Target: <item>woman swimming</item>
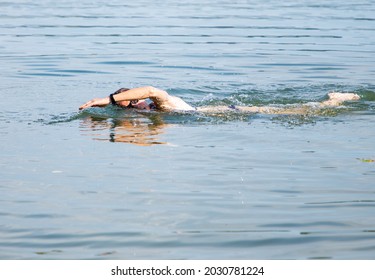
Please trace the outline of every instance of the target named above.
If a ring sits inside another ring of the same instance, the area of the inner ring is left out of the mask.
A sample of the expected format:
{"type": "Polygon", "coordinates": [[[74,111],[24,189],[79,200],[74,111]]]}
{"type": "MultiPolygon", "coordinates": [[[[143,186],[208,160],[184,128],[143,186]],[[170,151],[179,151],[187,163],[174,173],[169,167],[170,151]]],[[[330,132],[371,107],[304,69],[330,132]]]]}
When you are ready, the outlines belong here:
{"type": "Polygon", "coordinates": [[[196,111],[206,113],[219,113],[236,110],[236,111],[243,112],[269,114],[306,114],[312,108],[318,108],[335,107],[341,105],[343,102],[353,100],[359,100],[360,98],[356,93],[345,93],[333,92],[328,94],[329,99],[325,101],[317,103],[313,102],[298,106],[281,107],[265,106],[209,106],[194,108],[178,97],[170,95],[166,91],[150,86],[145,87],[142,87],[130,89],[122,88],[107,97],[101,98],[95,98],[87,102],[79,107],[80,110],[92,107],[103,107],[110,104],[126,108],[133,108],[143,110],[151,110],[153,109],[163,111],[196,111]],[[151,104],[146,102],[147,98],[151,100],[151,104]]]}

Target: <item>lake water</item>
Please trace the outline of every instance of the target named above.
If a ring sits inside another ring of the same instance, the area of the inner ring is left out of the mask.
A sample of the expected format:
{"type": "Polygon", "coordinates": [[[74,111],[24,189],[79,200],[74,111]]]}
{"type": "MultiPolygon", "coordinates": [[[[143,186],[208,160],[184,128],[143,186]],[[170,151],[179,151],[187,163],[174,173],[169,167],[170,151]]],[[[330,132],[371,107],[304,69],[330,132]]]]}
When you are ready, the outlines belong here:
{"type": "Polygon", "coordinates": [[[374,1],[229,1],[225,0],[159,1],[137,1],[126,4],[122,1],[20,1],[0,2],[0,155],[0,259],[375,259],[375,5],[374,1]],[[282,105],[324,100],[329,91],[356,92],[362,99],[315,115],[298,116],[241,114],[235,113],[218,115],[128,112],[110,107],[77,112],[78,106],[92,98],[106,96],[121,87],[134,87],[152,85],[181,97],[194,106],[215,105],[282,105]]]}

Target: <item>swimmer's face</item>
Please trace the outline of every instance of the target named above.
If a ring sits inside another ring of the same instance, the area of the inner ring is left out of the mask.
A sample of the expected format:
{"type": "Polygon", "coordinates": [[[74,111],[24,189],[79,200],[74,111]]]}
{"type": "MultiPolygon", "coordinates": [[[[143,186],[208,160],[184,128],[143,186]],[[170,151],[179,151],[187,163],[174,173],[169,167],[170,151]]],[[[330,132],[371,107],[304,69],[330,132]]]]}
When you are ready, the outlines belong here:
{"type": "Polygon", "coordinates": [[[117,104],[118,105],[122,107],[126,107],[129,106],[130,102],[131,101],[118,101],[117,104]]]}
{"type": "MultiPolygon", "coordinates": [[[[150,106],[149,105],[146,101],[142,100],[141,99],[138,103],[134,104],[132,104],[132,107],[137,109],[144,110],[150,110],[150,106]]],[[[130,105],[130,101],[121,101],[116,103],[118,104],[118,105],[125,108],[130,105]]]]}

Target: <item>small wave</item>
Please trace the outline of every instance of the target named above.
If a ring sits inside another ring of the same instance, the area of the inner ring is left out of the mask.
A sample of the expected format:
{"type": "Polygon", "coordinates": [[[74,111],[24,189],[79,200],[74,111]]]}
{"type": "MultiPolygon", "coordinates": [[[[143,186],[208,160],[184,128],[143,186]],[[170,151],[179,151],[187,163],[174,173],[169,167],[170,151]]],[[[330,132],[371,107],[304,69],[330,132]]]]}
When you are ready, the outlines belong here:
{"type": "Polygon", "coordinates": [[[357,93],[360,95],[362,100],[365,101],[375,101],[375,90],[363,89],[359,89],[357,93]]]}

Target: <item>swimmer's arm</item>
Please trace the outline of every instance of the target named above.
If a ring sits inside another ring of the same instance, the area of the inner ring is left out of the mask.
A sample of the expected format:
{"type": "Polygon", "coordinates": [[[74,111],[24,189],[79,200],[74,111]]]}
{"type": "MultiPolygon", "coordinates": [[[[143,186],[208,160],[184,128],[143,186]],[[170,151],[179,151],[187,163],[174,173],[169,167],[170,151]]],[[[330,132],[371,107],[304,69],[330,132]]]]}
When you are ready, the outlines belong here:
{"type": "Polygon", "coordinates": [[[154,102],[157,107],[159,107],[169,100],[170,95],[167,92],[157,88],[150,86],[145,86],[147,87],[143,87],[135,88],[125,91],[113,96],[113,97],[116,102],[125,101],[138,100],[145,99],[149,98],[150,99],[154,102]]]}
{"type": "MultiPolygon", "coordinates": [[[[157,107],[160,107],[166,103],[168,103],[169,98],[169,94],[164,91],[151,86],[144,87],[134,88],[120,93],[112,96],[116,102],[136,100],[140,100],[150,98],[154,102],[157,107]]],[[[95,98],[87,102],[79,107],[80,110],[85,109],[91,107],[102,107],[106,106],[110,104],[110,97],[105,97],[103,98],[95,98]]]]}
{"type": "Polygon", "coordinates": [[[79,107],[79,110],[85,109],[91,107],[104,107],[110,104],[109,96],[104,98],[95,98],[87,102],[79,107]]]}

